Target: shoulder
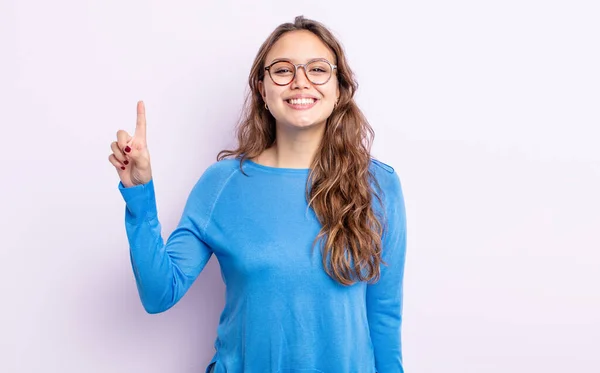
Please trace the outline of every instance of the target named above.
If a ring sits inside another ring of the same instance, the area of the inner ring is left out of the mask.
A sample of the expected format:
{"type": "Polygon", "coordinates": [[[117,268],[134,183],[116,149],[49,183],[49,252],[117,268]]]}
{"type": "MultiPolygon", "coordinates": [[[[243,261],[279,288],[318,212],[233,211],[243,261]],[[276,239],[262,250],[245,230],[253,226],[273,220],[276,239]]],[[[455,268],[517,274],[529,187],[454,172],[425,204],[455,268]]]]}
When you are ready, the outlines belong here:
{"type": "Polygon", "coordinates": [[[219,161],[215,162],[208,166],[200,178],[200,180],[204,180],[212,182],[221,182],[227,179],[237,172],[239,171],[239,167],[240,163],[238,159],[226,159],[219,161]]]}
{"type": "Polygon", "coordinates": [[[196,194],[209,195],[216,198],[227,184],[232,177],[239,172],[239,160],[235,159],[227,159],[218,161],[208,166],[199,178],[194,187],[192,193],[196,194]]]}
{"type": "Polygon", "coordinates": [[[377,182],[380,188],[385,192],[390,191],[394,193],[399,192],[401,188],[400,181],[398,174],[394,168],[390,165],[374,158],[372,158],[370,168],[371,173],[377,182]]]}
{"type": "Polygon", "coordinates": [[[393,174],[395,171],[393,167],[381,161],[374,158],[371,158],[371,168],[374,169],[374,168],[378,170],[381,169],[381,171],[384,171],[388,173],[393,174]]]}
{"type": "Polygon", "coordinates": [[[404,208],[404,197],[400,178],[396,170],[390,165],[376,159],[372,159],[370,168],[371,170],[371,174],[375,180],[374,180],[374,192],[381,198],[381,202],[389,213],[398,209],[399,208],[404,208]]]}
{"type": "Polygon", "coordinates": [[[393,229],[404,226],[404,231],[406,224],[406,214],[404,196],[399,175],[393,167],[378,160],[372,159],[371,166],[371,173],[376,180],[382,194],[378,194],[381,198],[382,207],[385,211],[385,215],[390,219],[386,224],[393,229]]]}

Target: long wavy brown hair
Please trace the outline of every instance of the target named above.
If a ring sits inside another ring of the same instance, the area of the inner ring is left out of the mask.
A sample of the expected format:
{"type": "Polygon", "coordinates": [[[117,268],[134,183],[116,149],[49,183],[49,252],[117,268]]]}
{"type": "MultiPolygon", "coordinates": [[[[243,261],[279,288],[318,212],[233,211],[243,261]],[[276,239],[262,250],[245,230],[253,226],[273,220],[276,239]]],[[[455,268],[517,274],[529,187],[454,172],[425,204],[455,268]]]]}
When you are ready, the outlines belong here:
{"type": "Polygon", "coordinates": [[[308,30],[320,38],[333,51],[337,65],[337,76],[340,93],[339,102],[326,122],[325,133],[311,166],[306,189],[306,196],[309,207],[313,209],[322,227],[313,244],[313,250],[318,241],[322,242],[322,263],[328,275],[343,285],[350,285],[358,281],[375,282],[379,280],[382,248],[381,238],[384,230],[383,218],[372,205],[374,197],[381,204],[380,187],[370,169],[371,158],[370,152],[374,131],[354,100],[358,85],[348,64],[342,46],[330,31],[321,23],[298,16],[293,23],[284,23],[276,28],[259,49],[249,75],[249,92],[245,102],[241,120],[237,128],[238,147],[233,150],[222,150],[217,157],[218,162],[230,156],[240,160],[240,168],[246,159],[256,158],[276,140],[276,119],[267,111],[258,87],[260,82],[265,78],[264,67],[266,56],[276,41],[285,33],[300,30],[308,30]]]}

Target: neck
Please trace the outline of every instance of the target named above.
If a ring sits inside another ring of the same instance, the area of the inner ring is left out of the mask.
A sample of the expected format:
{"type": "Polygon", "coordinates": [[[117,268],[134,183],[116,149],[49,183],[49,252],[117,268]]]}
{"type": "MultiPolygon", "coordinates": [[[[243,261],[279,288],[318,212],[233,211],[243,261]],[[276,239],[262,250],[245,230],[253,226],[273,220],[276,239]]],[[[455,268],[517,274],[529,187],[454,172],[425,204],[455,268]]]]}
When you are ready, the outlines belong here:
{"type": "Polygon", "coordinates": [[[311,167],[312,162],[321,143],[324,134],[325,124],[299,130],[278,125],[276,131],[276,139],[272,147],[268,148],[257,158],[257,162],[270,167],[303,169],[311,167]]]}

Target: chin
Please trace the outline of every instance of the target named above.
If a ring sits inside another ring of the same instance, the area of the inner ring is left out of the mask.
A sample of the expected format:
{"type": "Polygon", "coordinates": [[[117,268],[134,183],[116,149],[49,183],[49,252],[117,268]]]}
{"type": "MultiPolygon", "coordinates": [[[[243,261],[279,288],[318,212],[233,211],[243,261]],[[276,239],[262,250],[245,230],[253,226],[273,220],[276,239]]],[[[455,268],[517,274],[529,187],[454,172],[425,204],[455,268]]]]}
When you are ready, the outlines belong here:
{"type": "Polygon", "coordinates": [[[290,127],[295,128],[311,128],[318,127],[325,124],[327,118],[322,116],[312,114],[314,115],[306,115],[309,113],[293,113],[297,115],[283,115],[280,122],[290,127]]]}
{"type": "Polygon", "coordinates": [[[302,129],[315,128],[325,124],[325,120],[303,119],[299,119],[295,118],[297,119],[289,119],[282,122],[287,124],[286,125],[293,128],[302,129]]]}

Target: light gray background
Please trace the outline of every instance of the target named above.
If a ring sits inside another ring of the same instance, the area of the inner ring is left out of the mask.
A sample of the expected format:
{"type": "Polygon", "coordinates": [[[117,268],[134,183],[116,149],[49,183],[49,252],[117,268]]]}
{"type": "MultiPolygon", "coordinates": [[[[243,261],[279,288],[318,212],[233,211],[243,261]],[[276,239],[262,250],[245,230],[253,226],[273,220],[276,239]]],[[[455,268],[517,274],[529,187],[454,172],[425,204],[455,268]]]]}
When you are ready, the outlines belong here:
{"type": "Polygon", "coordinates": [[[409,237],[405,291],[404,350],[407,373],[598,372],[600,329],[600,175],[599,128],[600,4],[596,1],[311,1],[54,1],[0,0],[1,235],[3,240],[0,261],[0,372],[30,372],[201,372],[211,357],[224,288],[214,257],[181,303],[161,315],[146,315],[139,301],[129,261],[117,175],[107,159],[117,129],[134,130],[136,100],[146,100],[148,135],[164,236],[174,229],[192,186],[220,149],[234,144],[232,130],[239,115],[251,63],[260,44],[277,25],[301,14],[325,22],[341,39],[360,84],[357,100],[377,132],[373,154],[395,167],[402,179],[407,206],[409,237]]]}

